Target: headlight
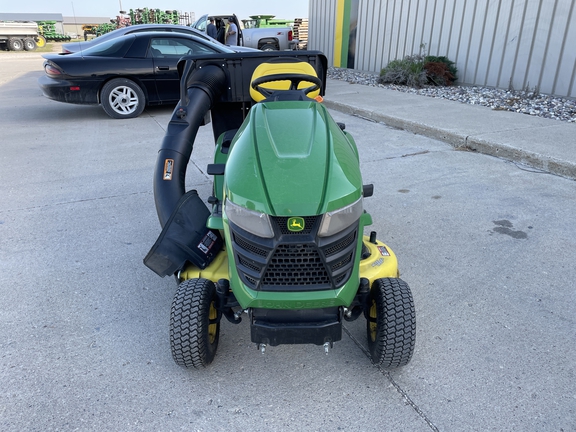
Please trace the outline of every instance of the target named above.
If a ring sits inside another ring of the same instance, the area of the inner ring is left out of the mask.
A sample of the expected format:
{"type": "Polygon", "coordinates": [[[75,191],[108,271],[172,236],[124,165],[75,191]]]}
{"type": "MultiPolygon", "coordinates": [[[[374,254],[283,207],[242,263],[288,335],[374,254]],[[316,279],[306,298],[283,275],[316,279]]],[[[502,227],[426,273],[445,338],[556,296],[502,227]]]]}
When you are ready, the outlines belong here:
{"type": "Polygon", "coordinates": [[[274,238],[274,233],[268,215],[266,214],[251,210],[245,208],[235,204],[228,200],[225,201],[225,211],[226,215],[231,222],[243,229],[257,236],[265,238],[274,238]]]}
{"type": "Polygon", "coordinates": [[[331,236],[343,230],[351,225],[359,219],[362,214],[363,210],[362,197],[359,200],[347,206],[331,212],[324,214],[318,234],[321,237],[331,236]]]}

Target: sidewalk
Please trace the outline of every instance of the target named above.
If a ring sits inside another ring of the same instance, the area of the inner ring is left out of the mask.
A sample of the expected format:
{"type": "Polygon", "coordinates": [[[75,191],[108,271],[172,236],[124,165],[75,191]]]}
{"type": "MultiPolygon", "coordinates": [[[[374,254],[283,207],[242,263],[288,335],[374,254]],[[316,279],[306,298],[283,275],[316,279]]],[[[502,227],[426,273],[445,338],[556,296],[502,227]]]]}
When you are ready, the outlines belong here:
{"type": "Polygon", "coordinates": [[[482,153],[517,162],[561,176],[576,180],[576,124],[505,111],[493,110],[487,107],[400,92],[392,90],[328,79],[324,103],[329,108],[384,123],[388,125],[447,142],[456,148],[465,149],[482,153]]]}

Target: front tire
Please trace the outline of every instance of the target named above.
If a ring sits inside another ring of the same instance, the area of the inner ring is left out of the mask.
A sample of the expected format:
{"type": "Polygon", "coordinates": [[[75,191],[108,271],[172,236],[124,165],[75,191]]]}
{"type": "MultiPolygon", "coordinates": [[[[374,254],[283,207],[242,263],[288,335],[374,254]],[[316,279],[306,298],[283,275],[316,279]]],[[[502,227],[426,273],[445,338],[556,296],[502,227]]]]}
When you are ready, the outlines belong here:
{"type": "Polygon", "coordinates": [[[170,338],[171,350],[174,361],[180,366],[188,368],[200,368],[205,367],[211,363],[215,356],[219,340],[220,324],[217,310],[215,306],[216,298],[216,291],[215,284],[211,281],[202,278],[185,280],[179,286],[172,304],[170,324],[170,338]]]}
{"type": "Polygon", "coordinates": [[[104,85],[101,92],[101,103],[104,110],[110,117],[117,119],[125,119],[137,117],[143,112],[145,105],[145,96],[143,90],[134,82],[128,79],[122,78],[117,78],[111,80],[104,85]]]}
{"type": "Polygon", "coordinates": [[[416,332],[416,323],[414,303],[409,286],[402,280],[398,278],[382,278],[374,281],[371,289],[367,321],[367,333],[369,350],[374,364],[380,365],[385,368],[394,368],[406,365],[410,360],[414,351],[416,332]]]}

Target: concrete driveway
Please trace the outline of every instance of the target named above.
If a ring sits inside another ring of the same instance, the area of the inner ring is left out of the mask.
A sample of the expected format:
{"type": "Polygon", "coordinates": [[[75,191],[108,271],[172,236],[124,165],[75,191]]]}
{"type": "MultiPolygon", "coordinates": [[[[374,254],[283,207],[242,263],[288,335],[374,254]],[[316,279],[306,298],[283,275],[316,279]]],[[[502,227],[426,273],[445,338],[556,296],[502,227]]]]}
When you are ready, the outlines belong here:
{"type": "MultiPolygon", "coordinates": [[[[151,108],[135,120],[111,120],[100,107],[65,105],[43,98],[36,82],[42,62],[39,56],[0,58],[0,124],[2,135],[0,169],[0,430],[155,430],[466,431],[576,431],[576,235],[576,182],[537,172],[488,156],[455,150],[448,144],[335,112],[333,117],[345,123],[358,142],[366,183],[375,183],[375,195],[364,203],[374,219],[373,227],[398,255],[403,279],[412,286],[417,312],[417,345],[412,363],[401,369],[387,372],[372,365],[365,352],[365,321],[346,324],[345,336],[328,355],[317,346],[271,346],[263,356],[250,341],[248,325],[223,322],[217,360],[205,370],[184,370],[171,360],[168,336],[169,309],[176,287],[173,278],[160,279],[141,263],[160,231],[153,202],[152,176],[155,160],[172,108],[151,108]]],[[[211,183],[205,172],[212,151],[211,129],[202,128],[188,169],[187,184],[207,199],[211,183]]]]}

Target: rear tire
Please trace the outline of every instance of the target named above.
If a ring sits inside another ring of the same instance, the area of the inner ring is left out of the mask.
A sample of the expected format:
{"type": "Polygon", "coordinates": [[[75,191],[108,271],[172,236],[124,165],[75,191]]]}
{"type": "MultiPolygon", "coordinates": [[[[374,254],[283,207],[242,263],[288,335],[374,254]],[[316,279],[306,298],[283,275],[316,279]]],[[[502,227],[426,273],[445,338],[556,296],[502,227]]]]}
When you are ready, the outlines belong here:
{"type": "Polygon", "coordinates": [[[142,113],[145,107],[145,96],[143,90],[134,82],[128,79],[122,78],[117,78],[111,80],[104,85],[101,92],[101,103],[104,110],[110,117],[117,119],[125,119],[137,117],[142,113]]]}
{"type": "Polygon", "coordinates": [[[204,279],[190,279],[182,282],[179,286],[172,304],[170,324],[170,338],[171,350],[174,361],[180,366],[188,368],[199,368],[206,367],[214,360],[219,340],[220,323],[218,319],[218,313],[215,307],[216,297],[216,290],[214,282],[204,279]]]}
{"type": "Polygon", "coordinates": [[[276,45],[270,43],[266,43],[259,49],[262,51],[277,51],[278,49],[276,45]]]}
{"type": "Polygon", "coordinates": [[[370,293],[370,299],[367,324],[368,347],[374,364],[380,365],[385,368],[394,368],[406,365],[410,360],[414,351],[416,332],[416,323],[415,310],[412,295],[408,284],[398,278],[382,278],[374,281],[370,293]]]}
{"type": "Polygon", "coordinates": [[[10,38],[8,41],[8,46],[10,50],[15,51],[22,51],[24,48],[24,44],[22,40],[18,38],[10,38]]]}
{"type": "Polygon", "coordinates": [[[36,42],[31,38],[25,38],[24,41],[24,49],[27,51],[32,51],[36,49],[37,47],[36,42]]]}

